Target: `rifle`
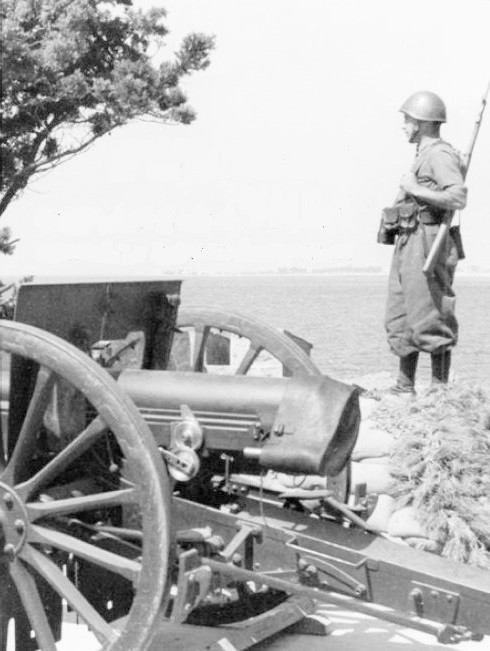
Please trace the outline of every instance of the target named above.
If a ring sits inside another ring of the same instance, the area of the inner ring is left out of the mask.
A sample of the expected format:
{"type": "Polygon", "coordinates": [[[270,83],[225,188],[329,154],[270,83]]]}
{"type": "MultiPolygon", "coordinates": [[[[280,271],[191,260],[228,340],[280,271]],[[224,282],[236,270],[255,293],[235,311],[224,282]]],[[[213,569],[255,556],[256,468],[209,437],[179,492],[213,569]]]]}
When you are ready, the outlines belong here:
{"type": "MultiPolygon", "coordinates": [[[[435,239],[429,252],[425,263],[423,267],[423,273],[427,276],[432,274],[440,255],[441,250],[445,242],[451,223],[455,211],[449,213],[441,224],[435,239]]],[[[463,179],[466,178],[472,155],[481,124],[483,115],[487,102],[487,98],[490,88],[490,82],[483,97],[481,106],[474,128],[467,153],[464,157],[463,168],[463,179]]]]}

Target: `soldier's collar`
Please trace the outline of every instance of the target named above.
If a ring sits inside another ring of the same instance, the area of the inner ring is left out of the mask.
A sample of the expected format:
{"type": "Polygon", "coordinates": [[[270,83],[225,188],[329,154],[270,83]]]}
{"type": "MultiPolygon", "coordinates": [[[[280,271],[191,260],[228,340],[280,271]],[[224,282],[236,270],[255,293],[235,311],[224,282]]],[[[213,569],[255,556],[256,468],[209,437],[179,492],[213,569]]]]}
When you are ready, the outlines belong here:
{"type": "Polygon", "coordinates": [[[442,142],[442,138],[436,138],[438,139],[431,140],[427,142],[426,142],[421,146],[419,143],[417,146],[417,155],[421,153],[427,149],[433,146],[442,142]]]}

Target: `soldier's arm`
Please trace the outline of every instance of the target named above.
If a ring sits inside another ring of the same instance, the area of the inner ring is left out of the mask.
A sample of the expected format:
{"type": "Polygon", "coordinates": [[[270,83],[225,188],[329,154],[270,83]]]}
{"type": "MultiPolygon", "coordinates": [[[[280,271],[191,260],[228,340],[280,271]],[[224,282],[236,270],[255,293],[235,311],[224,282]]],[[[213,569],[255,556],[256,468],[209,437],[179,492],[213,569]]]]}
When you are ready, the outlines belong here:
{"type": "Polygon", "coordinates": [[[423,202],[445,210],[461,210],[466,206],[467,196],[467,189],[462,183],[450,185],[441,190],[433,190],[419,184],[414,174],[410,172],[402,177],[400,187],[407,193],[419,200],[423,202]]]}
{"type": "Polygon", "coordinates": [[[416,176],[411,173],[405,175],[400,184],[401,188],[420,201],[442,209],[454,211],[463,209],[466,205],[467,193],[461,169],[461,162],[458,154],[450,148],[442,150],[435,150],[430,159],[430,164],[432,172],[431,176],[437,187],[429,187],[418,182],[416,176]]]}

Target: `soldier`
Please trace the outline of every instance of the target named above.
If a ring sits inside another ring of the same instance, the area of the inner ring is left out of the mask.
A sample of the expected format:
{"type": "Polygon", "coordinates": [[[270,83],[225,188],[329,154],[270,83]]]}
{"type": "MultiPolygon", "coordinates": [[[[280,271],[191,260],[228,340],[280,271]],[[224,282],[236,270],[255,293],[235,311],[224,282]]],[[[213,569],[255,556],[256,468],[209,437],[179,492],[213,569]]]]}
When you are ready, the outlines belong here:
{"type": "Polygon", "coordinates": [[[451,350],[457,342],[458,326],[455,314],[455,296],[452,285],[459,252],[453,237],[449,236],[432,275],[426,277],[422,270],[425,260],[446,212],[465,208],[467,191],[464,182],[460,156],[449,144],[440,138],[440,127],[446,120],[446,108],[441,98],[432,92],[422,91],[409,96],[400,109],[404,116],[404,131],[409,142],[417,145],[416,157],[410,171],[403,176],[400,183],[400,191],[395,204],[398,226],[394,253],[389,278],[385,325],[391,350],[400,358],[398,379],[391,392],[397,394],[415,394],[415,378],[419,352],[431,353],[432,385],[447,384],[450,368],[451,350]]]}

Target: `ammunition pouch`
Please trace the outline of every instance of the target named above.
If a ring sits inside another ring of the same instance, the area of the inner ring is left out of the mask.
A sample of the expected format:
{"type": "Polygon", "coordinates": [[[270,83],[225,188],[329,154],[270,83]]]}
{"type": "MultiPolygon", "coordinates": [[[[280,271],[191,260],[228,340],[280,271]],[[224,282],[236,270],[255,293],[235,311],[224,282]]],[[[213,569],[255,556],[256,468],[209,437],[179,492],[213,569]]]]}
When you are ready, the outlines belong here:
{"type": "MultiPolygon", "coordinates": [[[[412,201],[406,201],[383,209],[382,216],[377,238],[378,243],[393,245],[397,235],[405,234],[409,234],[415,231],[419,223],[423,225],[441,225],[445,214],[442,210],[431,209],[427,206],[420,206],[416,203],[412,201]]],[[[459,225],[450,226],[449,232],[457,249],[458,259],[461,260],[465,258],[461,234],[459,225]]]]}
{"type": "Polygon", "coordinates": [[[413,202],[403,202],[396,206],[398,212],[399,218],[398,224],[400,232],[405,233],[413,232],[417,228],[418,222],[419,209],[418,205],[413,202]]]}
{"type": "Polygon", "coordinates": [[[392,207],[384,208],[382,212],[382,217],[377,239],[378,243],[387,244],[394,244],[396,235],[403,233],[408,233],[412,232],[416,229],[418,222],[418,216],[419,208],[417,204],[410,201],[399,203],[392,207]]]}

